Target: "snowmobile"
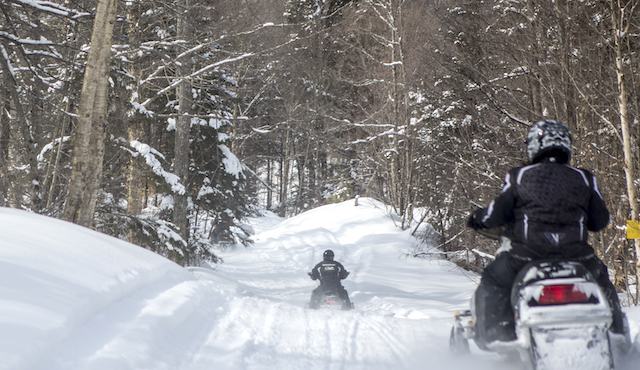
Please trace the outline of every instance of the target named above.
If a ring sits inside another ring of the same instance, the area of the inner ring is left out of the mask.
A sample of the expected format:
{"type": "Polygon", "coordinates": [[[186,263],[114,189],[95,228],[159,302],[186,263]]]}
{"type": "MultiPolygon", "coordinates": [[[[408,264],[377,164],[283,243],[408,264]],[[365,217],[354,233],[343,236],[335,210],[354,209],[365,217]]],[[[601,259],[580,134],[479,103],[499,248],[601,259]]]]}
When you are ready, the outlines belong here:
{"type": "MultiPolygon", "coordinates": [[[[516,340],[508,342],[498,341],[486,344],[476,335],[475,326],[476,320],[474,298],[471,299],[471,309],[456,313],[450,336],[450,348],[456,353],[470,353],[469,340],[473,341],[481,350],[494,352],[518,358],[530,368],[536,370],[565,369],[579,369],[610,370],[614,368],[614,359],[628,352],[631,347],[627,322],[625,317],[625,330],[626,336],[614,334],[608,330],[612,323],[612,312],[604,293],[584,266],[578,262],[558,259],[551,259],[532,262],[520,271],[512,288],[511,295],[511,302],[515,318],[516,340]]],[[[493,231],[482,235],[496,237],[500,233],[493,231]]]]}
{"type": "Polygon", "coordinates": [[[310,308],[317,308],[330,309],[341,310],[345,308],[345,302],[341,299],[336,291],[323,291],[319,301],[316,307],[312,307],[310,303],[310,308]]]}
{"type": "Polygon", "coordinates": [[[309,308],[314,309],[318,309],[322,308],[324,309],[345,310],[349,310],[354,308],[354,304],[342,299],[338,291],[334,289],[325,289],[318,287],[319,296],[315,297],[313,293],[311,300],[308,305],[309,308]]]}

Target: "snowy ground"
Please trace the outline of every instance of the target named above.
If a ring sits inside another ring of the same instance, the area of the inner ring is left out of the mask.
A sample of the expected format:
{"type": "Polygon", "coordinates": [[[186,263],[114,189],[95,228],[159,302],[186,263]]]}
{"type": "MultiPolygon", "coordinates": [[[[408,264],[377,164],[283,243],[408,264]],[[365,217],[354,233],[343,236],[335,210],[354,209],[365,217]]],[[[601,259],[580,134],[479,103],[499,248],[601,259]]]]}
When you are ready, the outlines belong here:
{"type": "MultiPolygon", "coordinates": [[[[139,247],[64,222],[16,210],[0,209],[0,352],[0,370],[135,369],[169,370],[340,369],[477,369],[519,369],[520,365],[473,347],[470,357],[455,358],[448,352],[448,339],[454,310],[465,308],[479,278],[443,260],[417,260],[405,256],[415,242],[408,234],[397,229],[382,205],[364,198],[356,208],[352,201],[325,206],[286,220],[270,215],[253,221],[257,239],[254,247],[223,252],[224,263],[213,269],[195,268],[185,269],[139,247]],[[324,249],[331,249],[351,274],[344,283],[357,309],[352,311],[315,311],[304,308],[315,285],[306,274],[322,257],[324,249]]],[[[635,339],[640,331],[640,308],[625,309],[631,319],[632,335],[635,339]]],[[[640,360],[632,359],[622,369],[640,369],[640,360]]],[[[639,338],[634,345],[640,350],[639,338]]]]}

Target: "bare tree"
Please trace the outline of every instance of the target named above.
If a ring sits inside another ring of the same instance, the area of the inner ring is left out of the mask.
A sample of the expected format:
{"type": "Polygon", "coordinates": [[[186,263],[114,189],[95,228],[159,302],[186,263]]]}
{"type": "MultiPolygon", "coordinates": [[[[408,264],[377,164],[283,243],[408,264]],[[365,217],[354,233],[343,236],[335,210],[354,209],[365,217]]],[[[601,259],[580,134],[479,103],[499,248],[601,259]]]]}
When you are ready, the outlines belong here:
{"type": "MultiPolygon", "coordinates": [[[[640,210],[636,194],[636,163],[637,161],[632,152],[632,148],[630,130],[629,96],[627,87],[626,68],[624,60],[626,56],[624,52],[625,46],[625,40],[628,36],[631,24],[630,19],[639,3],[638,1],[625,1],[615,0],[610,2],[611,10],[612,34],[614,38],[613,46],[615,53],[615,70],[617,78],[618,94],[618,109],[622,140],[624,160],[624,169],[626,181],[627,195],[631,212],[631,220],[638,221],[640,210]]],[[[640,239],[634,241],[635,249],[636,281],[640,281],[640,239]]],[[[637,305],[640,294],[640,284],[636,284],[636,297],[635,302],[637,305]]]]}
{"type": "MultiPolygon", "coordinates": [[[[174,172],[183,184],[188,183],[189,169],[189,144],[191,121],[191,90],[190,81],[185,77],[189,75],[191,69],[188,57],[183,59],[178,67],[178,75],[182,80],[177,89],[177,97],[179,101],[179,110],[176,123],[175,142],[174,172]]],[[[173,223],[179,228],[179,232],[183,240],[189,242],[189,236],[188,203],[187,194],[180,194],[176,193],[174,197],[173,223]]],[[[191,37],[192,31],[190,24],[191,3],[190,0],[181,0],[179,6],[177,29],[177,38],[187,40],[191,37]]],[[[174,259],[179,259],[179,256],[173,256],[174,259]]]]}

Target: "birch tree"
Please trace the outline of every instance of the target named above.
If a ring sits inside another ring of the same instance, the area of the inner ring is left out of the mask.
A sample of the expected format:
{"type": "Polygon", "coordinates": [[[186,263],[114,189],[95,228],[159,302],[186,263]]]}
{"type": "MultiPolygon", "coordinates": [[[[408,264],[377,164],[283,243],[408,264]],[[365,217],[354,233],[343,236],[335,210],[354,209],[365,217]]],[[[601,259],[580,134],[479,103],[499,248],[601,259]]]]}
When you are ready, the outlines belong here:
{"type": "Polygon", "coordinates": [[[107,96],[109,85],[109,75],[111,55],[112,36],[118,2],[114,0],[98,0],[91,41],[91,47],[87,61],[78,110],[78,119],[74,150],[72,161],[72,173],[67,197],[62,218],[80,225],[89,227],[93,226],[97,194],[101,178],[104,150],[104,131],[106,123],[107,105],[107,96]]]}
{"type": "Polygon", "coordinates": [[[386,116],[389,125],[394,127],[390,133],[390,147],[386,152],[389,165],[389,198],[399,214],[403,217],[402,228],[406,228],[411,221],[411,213],[412,193],[413,152],[411,147],[412,139],[412,127],[409,123],[409,110],[408,93],[409,86],[406,76],[405,65],[406,61],[403,46],[404,29],[403,18],[403,8],[405,1],[401,0],[370,0],[365,1],[377,16],[381,23],[384,31],[373,35],[388,52],[378,62],[384,71],[382,77],[386,83],[381,86],[381,90],[387,92],[388,100],[386,104],[389,112],[386,116]]]}
{"type": "MultiPolygon", "coordinates": [[[[640,206],[638,203],[636,192],[636,174],[637,160],[632,152],[632,147],[630,131],[631,119],[628,106],[630,105],[627,83],[625,60],[626,38],[629,37],[632,16],[638,5],[638,1],[628,1],[614,0],[610,2],[611,10],[612,34],[614,39],[612,46],[614,49],[615,60],[614,67],[617,78],[618,96],[617,100],[624,159],[624,168],[626,183],[627,196],[630,209],[630,217],[632,221],[638,221],[640,212],[640,206]]],[[[635,253],[636,281],[640,281],[640,239],[634,239],[635,253]]],[[[640,284],[636,284],[636,297],[635,302],[637,305],[640,294],[640,284]]]]}

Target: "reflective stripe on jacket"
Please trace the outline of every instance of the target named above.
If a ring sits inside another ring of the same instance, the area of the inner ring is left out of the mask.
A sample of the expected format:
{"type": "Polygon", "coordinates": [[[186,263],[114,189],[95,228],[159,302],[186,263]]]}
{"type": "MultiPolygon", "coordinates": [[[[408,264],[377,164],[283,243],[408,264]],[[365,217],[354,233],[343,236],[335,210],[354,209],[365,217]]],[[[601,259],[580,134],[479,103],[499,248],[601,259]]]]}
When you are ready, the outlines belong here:
{"type": "Polygon", "coordinates": [[[588,231],[599,231],[609,223],[609,213],[597,186],[594,176],[587,170],[575,168],[565,164],[544,161],[529,166],[514,168],[506,175],[504,185],[500,194],[486,209],[479,211],[478,218],[485,228],[494,228],[509,224],[509,236],[512,240],[513,254],[529,258],[545,257],[550,254],[561,254],[567,257],[584,256],[594,252],[587,242],[588,231]]]}

